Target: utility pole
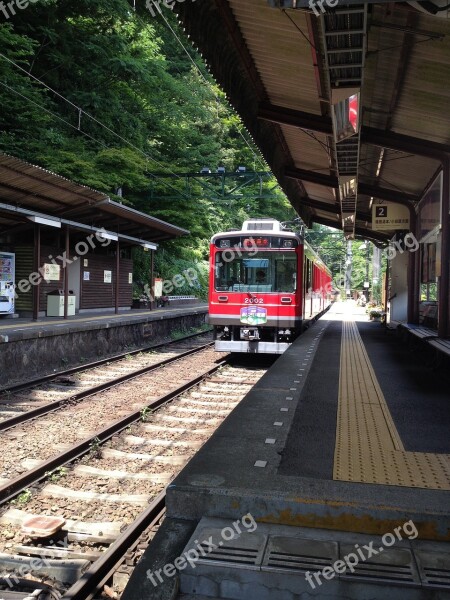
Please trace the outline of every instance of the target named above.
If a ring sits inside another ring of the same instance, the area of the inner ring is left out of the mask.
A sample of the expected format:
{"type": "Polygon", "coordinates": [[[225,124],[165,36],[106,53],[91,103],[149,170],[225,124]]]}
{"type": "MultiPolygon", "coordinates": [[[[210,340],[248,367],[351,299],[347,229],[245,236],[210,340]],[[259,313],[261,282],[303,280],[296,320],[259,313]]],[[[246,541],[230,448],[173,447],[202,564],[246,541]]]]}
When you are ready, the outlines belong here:
{"type": "Polygon", "coordinates": [[[367,299],[368,303],[371,300],[370,295],[370,285],[369,274],[370,252],[370,242],[366,241],[366,276],[364,284],[364,286],[366,290],[367,299]]]}
{"type": "Polygon", "coordinates": [[[345,277],[345,284],[346,296],[347,298],[351,297],[352,281],[352,244],[351,240],[347,240],[347,244],[346,261],[345,266],[346,264],[345,277]]]}

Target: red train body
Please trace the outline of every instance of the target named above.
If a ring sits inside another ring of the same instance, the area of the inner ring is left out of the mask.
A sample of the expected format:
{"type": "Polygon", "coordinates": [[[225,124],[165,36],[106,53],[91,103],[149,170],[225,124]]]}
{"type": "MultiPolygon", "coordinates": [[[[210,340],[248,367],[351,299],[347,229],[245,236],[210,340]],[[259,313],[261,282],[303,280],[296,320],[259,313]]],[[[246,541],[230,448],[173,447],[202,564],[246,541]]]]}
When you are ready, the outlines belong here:
{"type": "Polygon", "coordinates": [[[321,314],[330,305],[332,296],[331,273],[321,260],[298,234],[283,230],[279,222],[271,219],[253,219],[245,222],[241,231],[230,231],[214,235],[211,241],[210,254],[209,323],[214,326],[215,349],[219,351],[281,354],[301,332],[307,322],[321,314]]]}

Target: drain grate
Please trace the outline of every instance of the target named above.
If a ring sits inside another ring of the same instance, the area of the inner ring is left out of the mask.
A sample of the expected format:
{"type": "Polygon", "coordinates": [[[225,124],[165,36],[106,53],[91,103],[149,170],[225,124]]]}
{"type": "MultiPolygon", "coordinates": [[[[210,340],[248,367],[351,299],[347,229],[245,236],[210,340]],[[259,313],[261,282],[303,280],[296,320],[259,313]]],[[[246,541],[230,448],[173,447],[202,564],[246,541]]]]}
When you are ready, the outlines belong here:
{"type": "MultiPolygon", "coordinates": [[[[360,561],[354,568],[353,572],[348,568],[340,577],[347,579],[360,579],[369,580],[380,583],[400,583],[404,585],[420,585],[420,579],[416,569],[412,552],[408,549],[404,548],[399,548],[393,549],[381,548],[382,553],[365,561],[360,561]]],[[[347,555],[348,556],[355,553],[355,546],[342,544],[340,548],[340,556],[343,561],[347,555]]]]}
{"type": "Polygon", "coordinates": [[[281,571],[285,572],[302,571],[300,572],[321,570],[327,566],[331,566],[338,557],[338,544],[334,542],[309,539],[278,536],[270,536],[267,549],[263,561],[262,570],[271,571],[281,571]]]}
{"type": "Polygon", "coordinates": [[[450,589],[450,554],[441,552],[425,552],[421,550],[415,550],[415,554],[417,561],[423,585],[431,587],[438,587],[448,589],[450,589]]]}
{"type": "MultiPolygon", "coordinates": [[[[201,558],[199,562],[210,563],[231,563],[234,565],[239,564],[243,566],[257,566],[258,558],[259,553],[257,549],[253,549],[225,544],[216,550],[208,553],[207,556],[201,558]]],[[[209,550],[205,545],[204,550],[209,550]]]]}
{"type": "Polygon", "coordinates": [[[250,532],[244,531],[239,534],[235,533],[233,539],[228,539],[231,535],[231,528],[223,529],[209,528],[205,528],[196,533],[196,540],[192,540],[186,551],[190,549],[195,549],[200,556],[197,562],[202,564],[231,566],[235,568],[242,568],[259,570],[261,565],[263,555],[267,540],[267,536],[256,531],[250,532]]]}
{"type": "Polygon", "coordinates": [[[336,568],[335,582],[342,581],[346,587],[351,583],[357,586],[364,583],[403,589],[402,598],[414,593],[411,588],[425,588],[429,590],[443,590],[444,595],[450,588],[450,554],[448,544],[418,541],[409,543],[405,540],[391,547],[384,546],[382,538],[371,539],[366,536],[340,532],[319,532],[315,530],[258,524],[257,529],[243,531],[239,534],[233,531],[237,523],[232,523],[233,528],[228,521],[205,517],[199,524],[185,550],[187,554],[196,550],[198,567],[205,565],[204,570],[184,569],[182,576],[186,589],[191,590],[192,584],[191,578],[200,578],[203,572],[219,585],[223,581],[224,573],[231,574],[234,568],[241,571],[236,576],[236,581],[254,586],[262,585],[267,592],[264,581],[271,581],[269,588],[278,589],[278,583],[286,590],[298,590],[305,584],[305,572],[321,572],[327,567],[336,568]],[[364,560],[371,549],[373,555],[364,560]],[[261,571],[259,579],[255,571],[261,571]],[[345,569],[345,564],[353,563],[345,569]],[[244,571],[253,571],[246,575],[244,571]]]}

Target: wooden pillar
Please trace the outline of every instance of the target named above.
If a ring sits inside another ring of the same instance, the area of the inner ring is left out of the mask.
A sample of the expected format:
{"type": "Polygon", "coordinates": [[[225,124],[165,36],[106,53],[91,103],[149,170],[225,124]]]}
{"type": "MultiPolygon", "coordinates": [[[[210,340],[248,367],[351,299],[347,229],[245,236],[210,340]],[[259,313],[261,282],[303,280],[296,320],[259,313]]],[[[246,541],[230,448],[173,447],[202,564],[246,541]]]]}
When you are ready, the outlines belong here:
{"type": "MultiPolygon", "coordinates": [[[[68,264],[65,264],[64,269],[64,319],[68,319],[68,309],[69,281],[68,264]]],[[[68,258],[70,254],[70,232],[68,225],[65,232],[65,247],[66,257],[68,258]]]]}
{"type": "Polygon", "coordinates": [[[438,335],[443,338],[449,335],[449,312],[450,264],[450,225],[449,221],[450,201],[450,157],[447,155],[443,161],[443,183],[442,202],[441,225],[441,272],[439,280],[438,311],[438,335]]]}
{"type": "MultiPolygon", "coordinates": [[[[41,260],[41,243],[40,226],[37,222],[34,225],[34,273],[39,273],[40,266],[41,260]]],[[[37,321],[39,316],[40,292],[40,279],[38,279],[36,284],[33,287],[33,321],[37,321]]]]}
{"type": "MultiPolygon", "coordinates": [[[[407,288],[407,319],[409,323],[416,323],[418,319],[418,300],[419,296],[418,285],[419,274],[417,272],[416,262],[417,258],[416,256],[417,252],[410,252],[408,259],[407,288]]],[[[410,231],[416,236],[416,217],[415,208],[411,205],[409,205],[410,219],[410,231]]]]}
{"type": "Polygon", "coordinates": [[[116,264],[115,287],[115,314],[119,314],[119,297],[120,275],[120,243],[117,239],[116,246],[116,264]]]}
{"type": "MultiPolygon", "coordinates": [[[[419,248],[416,252],[412,253],[414,256],[414,271],[415,275],[414,286],[414,300],[412,318],[412,323],[419,324],[420,303],[421,293],[421,255],[420,244],[419,248]]],[[[419,233],[416,231],[417,235],[419,233]]]]}

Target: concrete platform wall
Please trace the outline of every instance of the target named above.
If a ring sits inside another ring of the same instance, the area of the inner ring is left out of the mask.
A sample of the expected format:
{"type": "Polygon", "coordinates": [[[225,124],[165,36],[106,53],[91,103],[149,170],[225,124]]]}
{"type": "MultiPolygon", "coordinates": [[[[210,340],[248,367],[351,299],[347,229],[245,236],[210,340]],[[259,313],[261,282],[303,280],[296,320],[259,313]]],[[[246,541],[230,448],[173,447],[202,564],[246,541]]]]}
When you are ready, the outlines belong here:
{"type": "Polygon", "coordinates": [[[101,323],[93,323],[88,321],[75,323],[71,326],[60,330],[56,325],[32,332],[26,331],[22,332],[21,339],[14,339],[19,336],[2,336],[0,347],[0,386],[4,387],[17,382],[25,381],[56,372],[87,362],[114,355],[158,342],[168,338],[175,332],[187,332],[192,328],[204,325],[207,312],[206,309],[191,310],[185,314],[153,315],[131,320],[126,317],[118,320],[107,320],[101,323]]]}

